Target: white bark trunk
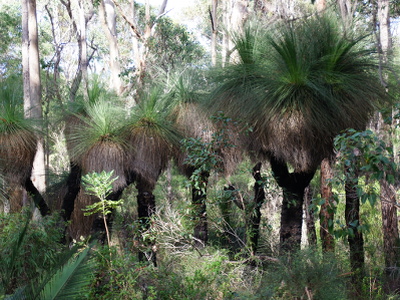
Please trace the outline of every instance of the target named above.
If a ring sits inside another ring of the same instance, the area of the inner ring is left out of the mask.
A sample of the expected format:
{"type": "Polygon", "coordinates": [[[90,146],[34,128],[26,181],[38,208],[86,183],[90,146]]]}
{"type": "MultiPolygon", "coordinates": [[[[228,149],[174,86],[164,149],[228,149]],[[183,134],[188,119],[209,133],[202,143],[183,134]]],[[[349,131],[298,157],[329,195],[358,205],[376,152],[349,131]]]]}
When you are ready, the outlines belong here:
{"type": "Polygon", "coordinates": [[[109,42],[109,60],[111,74],[110,81],[110,86],[119,96],[123,91],[123,87],[122,82],[120,77],[121,69],[119,61],[119,53],[117,36],[115,7],[114,3],[110,0],[105,0],[100,2],[99,8],[99,12],[103,27],[105,33],[109,42]]]}
{"type": "MultiPolygon", "coordinates": [[[[24,75],[24,92],[29,94],[24,95],[24,100],[25,116],[38,120],[42,119],[41,92],[41,83],[39,57],[38,32],[36,10],[36,0],[27,0],[23,2],[23,12],[27,18],[27,27],[29,40],[28,45],[28,58],[23,54],[23,66],[29,68],[23,71],[24,75]],[[28,78],[29,82],[29,91],[25,81],[27,73],[29,74],[28,78]],[[24,12],[27,7],[27,14],[24,12]]],[[[38,143],[38,147],[33,166],[31,178],[33,183],[39,192],[44,192],[46,188],[45,163],[45,155],[44,151],[43,138],[41,138],[38,143]]],[[[24,53],[26,50],[26,33],[24,33],[23,41],[24,53]]],[[[26,26],[26,20],[22,21],[23,26],[26,26]]]]}

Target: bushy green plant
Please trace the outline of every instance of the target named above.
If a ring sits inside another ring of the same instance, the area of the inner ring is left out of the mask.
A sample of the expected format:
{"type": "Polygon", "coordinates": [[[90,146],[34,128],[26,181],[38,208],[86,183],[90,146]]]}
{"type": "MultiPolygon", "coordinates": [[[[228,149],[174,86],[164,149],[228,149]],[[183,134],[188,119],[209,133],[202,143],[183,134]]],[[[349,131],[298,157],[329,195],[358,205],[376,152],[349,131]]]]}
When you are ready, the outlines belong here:
{"type": "Polygon", "coordinates": [[[64,250],[64,246],[59,243],[63,234],[62,228],[58,224],[58,215],[51,216],[37,220],[32,220],[32,214],[29,207],[21,213],[7,214],[0,214],[0,293],[12,293],[17,288],[42,274],[56,265],[60,254],[64,250]]]}
{"type": "Polygon", "coordinates": [[[110,235],[107,223],[106,216],[112,212],[112,210],[122,204],[123,200],[108,200],[107,198],[112,192],[112,185],[114,181],[118,178],[113,175],[113,171],[109,172],[103,171],[99,173],[94,172],[87,174],[82,177],[83,183],[87,192],[91,195],[98,197],[99,201],[93,204],[86,207],[84,215],[86,216],[91,215],[99,212],[102,216],[107,236],[108,245],[110,245],[110,235]]]}
{"type": "Polygon", "coordinates": [[[279,262],[268,268],[264,275],[263,282],[259,291],[259,295],[263,295],[264,299],[322,299],[326,300],[331,299],[346,300],[346,278],[341,270],[340,261],[332,255],[326,253],[324,254],[319,253],[313,249],[309,248],[287,257],[282,257],[279,262]]]}
{"type": "Polygon", "coordinates": [[[94,256],[96,267],[95,278],[90,292],[87,299],[99,300],[106,299],[130,300],[128,299],[142,299],[142,293],[138,281],[138,276],[139,276],[143,266],[137,261],[136,254],[124,250],[118,251],[117,247],[111,247],[106,246],[98,248],[95,252],[94,256]]]}

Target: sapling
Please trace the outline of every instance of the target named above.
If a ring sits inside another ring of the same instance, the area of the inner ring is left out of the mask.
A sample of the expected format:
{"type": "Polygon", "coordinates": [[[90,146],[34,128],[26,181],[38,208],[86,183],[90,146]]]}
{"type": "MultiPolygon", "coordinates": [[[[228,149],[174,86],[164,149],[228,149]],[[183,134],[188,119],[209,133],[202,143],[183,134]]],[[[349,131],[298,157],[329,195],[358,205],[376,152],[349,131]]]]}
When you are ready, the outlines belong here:
{"type": "Polygon", "coordinates": [[[95,172],[89,173],[82,177],[83,184],[88,194],[98,197],[100,201],[96,202],[93,204],[86,206],[84,215],[89,216],[96,213],[100,213],[102,216],[106,232],[108,245],[110,246],[110,235],[109,230],[107,225],[106,216],[123,203],[122,199],[117,201],[113,200],[108,200],[107,198],[112,192],[112,185],[114,181],[119,177],[117,176],[113,177],[114,171],[108,172],[103,170],[100,174],[95,172]]]}

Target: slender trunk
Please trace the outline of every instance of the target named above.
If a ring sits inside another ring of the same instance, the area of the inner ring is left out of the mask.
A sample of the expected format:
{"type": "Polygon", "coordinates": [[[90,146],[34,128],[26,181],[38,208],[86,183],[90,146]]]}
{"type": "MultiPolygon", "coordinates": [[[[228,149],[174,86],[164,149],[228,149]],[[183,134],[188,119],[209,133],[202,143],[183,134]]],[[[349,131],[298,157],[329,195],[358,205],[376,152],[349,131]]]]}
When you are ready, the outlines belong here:
{"type": "Polygon", "coordinates": [[[385,266],[387,286],[387,292],[399,291],[400,286],[400,282],[397,275],[394,275],[398,272],[399,262],[399,251],[400,243],[399,238],[398,223],[396,203],[397,203],[396,194],[396,188],[385,180],[381,180],[380,185],[381,207],[382,219],[383,243],[385,258],[385,266]]]}
{"type": "Polygon", "coordinates": [[[156,255],[153,242],[143,240],[143,233],[149,230],[151,225],[150,220],[156,209],[155,198],[154,196],[146,184],[145,184],[139,180],[136,185],[138,192],[137,198],[138,208],[139,232],[140,235],[138,239],[142,245],[141,246],[146,249],[143,251],[139,250],[139,260],[144,262],[151,261],[156,266],[156,255]],[[151,250],[149,251],[149,247],[151,250]]]}
{"type": "Polygon", "coordinates": [[[199,186],[204,187],[201,189],[195,188],[193,185],[192,190],[192,202],[194,213],[193,211],[194,225],[194,235],[193,233],[195,247],[200,248],[205,247],[208,241],[208,228],[206,206],[207,187],[209,176],[209,172],[204,172],[201,176],[199,186]]]}
{"type": "Polygon", "coordinates": [[[211,25],[212,36],[211,37],[211,55],[212,65],[216,67],[217,61],[217,51],[216,46],[217,48],[217,36],[218,32],[217,25],[217,14],[218,0],[212,0],[212,4],[210,10],[209,10],[211,25]]]}
{"type": "Polygon", "coordinates": [[[361,291],[364,266],[364,246],[363,233],[359,230],[360,222],[360,200],[357,193],[358,177],[358,173],[350,174],[348,168],[346,168],[346,177],[345,190],[346,196],[345,215],[346,225],[349,232],[348,240],[350,251],[350,262],[352,274],[352,281],[355,291],[361,291]]]}
{"type": "Polygon", "coordinates": [[[28,15],[29,17],[28,8],[28,0],[22,0],[22,13],[21,11],[22,17],[22,59],[23,79],[24,101],[24,109],[25,117],[29,119],[30,113],[30,97],[29,74],[29,38],[28,15]]]}
{"type": "Polygon", "coordinates": [[[321,196],[324,202],[321,206],[320,213],[320,236],[322,244],[322,250],[325,252],[329,251],[333,252],[335,248],[335,241],[333,235],[331,234],[333,227],[333,223],[336,206],[333,197],[331,182],[333,178],[333,173],[331,165],[332,161],[328,158],[325,158],[321,163],[321,196]]]}
{"type": "Polygon", "coordinates": [[[167,188],[166,186],[167,193],[166,191],[167,196],[167,200],[170,207],[172,207],[174,198],[174,196],[172,184],[172,177],[173,179],[172,173],[172,169],[173,167],[172,162],[173,161],[169,160],[167,166],[165,173],[166,173],[166,182],[167,188]]]}
{"type": "Polygon", "coordinates": [[[305,189],[304,196],[304,206],[306,222],[307,234],[307,240],[309,245],[312,246],[316,246],[317,244],[317,238],[316,234],[315,221],[314,212],[311,207],[312,195],[312,190],[310,185],[305,189]]]}
{"type": "Polygon", "coordinates": [[[288,252],[292,252],[300,250],[301,244],[303,216],[303,207],[304,193],[305,189],[309,184],[315,173],[315,171],[303,172],[297,172],[289,173],[288,168],[285,162],[280,161],[273,157],[270,157],[270,162],[274,177],[279,185],[283,190],[283,198],[281,214],[280,241],[280,248],[281,254],[288,252]]]}
{"type": "Polygon", "coordinates": [[[81,176],[81,168],[77,164],[70,162],[70,173],[67,179],[67,192],[63,199],[61,215],[64,221],[69,221],[72,213],[74,209],[75,200],[80,190],[81,176]]]}
{"type": "Polygon", "coordinates": [[[86,27],[87,23],[85,13],[84,5],[84,1],[77,1],[78,13],[78,25],[79,23],[78,32],[78,41],[80,48],[80,71],[82,76],[84,88],[83,89],[83,94],[85,99],[88,100],[88,73],[87,69],[88,65],[87,44],[87,29],[86,27]]]}
{"type": "MultiPolygon", "coordinates": [[[[381,202],[382,224],[383,238],[384,244],[386,283],[385,289],[388,294],[399,291],[400,285],[397,274],[394,276],[394,271],[398,272],[397,269],[399,266],[399,236],[396,203],[397,203],[396,190],[394,186],[388,182],[385,177],[380,182],[380,194],[381,202]]],[[[381,64],[386,65],[389,61],[390,55],[392,51],[392,39],[390,27],[390,13],[389,0],[377,0],[377,14],[379,25],[379,42],[381,58],[381,64]]],[[[384,124],[382,115],[380,115],[378,121],[378,125],[381,130],[379,133],[381,137],[385,142],[387,146],[393,150],[394,146],[392,140],[393,124],[384,124]]],[[[380,65],[380,75],[383,85],[387,87],[388,78],[388,74],[383,72],[384,68],[380,65]]],[[[395,155],[391,154],[390,160],[394,163],[395,155]]]]}
{"type": "Polygon", "coordinates": [[[260,234],[259,230],[261,219],[261,207],[265,200],[265,194],[264,187],[260,171],[262,164],[259,162],[254,166],[253,171],[253,176],[255,180],[254,186],[253,191],[254,189],[254,198],[253,202],[251,206],[251,211],[248,213],[246,213],[248,221],[247,228],[247,246],[251,249],[253,256],[256,253],[260,234]]]}
{"type": "Polygon", "coordinates": [[[116,24],[116,20],[115,7],[114,3],[110,0],[104,0],[100,1],[99,8],[99,13],[101,21],[102,21],[103,29],[107,37],[109,44],[109,62],[111,74],[110,86],[118,95],[122,94],[123,89],[122,82],[120,77],[121,69],[119,61],[119,53],[117,37],[116,24]]]}
{"type": "MultiPolygon", "coordinates": [[[[234,194],[236,190],[234,186],[230,185],[224,187],[224,196],[221,202],[219,202],[219,206],[221,214],[223,221],[223,225],[224,233],[222,237],[223,244],[226,245],[229,250],[233,253],[235,252],[235,249],[240,248],[236,244],[237,240],[238,240],[232,230],[233,226],[231,217],[232,213],[232,202],[234,202],[234,194]]],[[[243,207],[240,208],[243,209],[243,207]]]]}
{"type": "MultiPolygon", "coordinates": [[[[38,120],[42,120],[41,81],[40,73],[39,54],[38,33],[36,9],[36,0],[23,0],[22,7],[23,16],[22,20],[23,32],[23,64],[24,94],[24,101],[25,117],[38,120]]],[[[44,192],[46,188],[45,173],[44,139],[41,136],[38,140],[37,149],[34,161],[31,175],[31,179],[27,180],[23,184],[26,189],[32,195],[35,202],[41,211],[42,216],[49,213],[47,206],[39,192],[44,192]]]]}

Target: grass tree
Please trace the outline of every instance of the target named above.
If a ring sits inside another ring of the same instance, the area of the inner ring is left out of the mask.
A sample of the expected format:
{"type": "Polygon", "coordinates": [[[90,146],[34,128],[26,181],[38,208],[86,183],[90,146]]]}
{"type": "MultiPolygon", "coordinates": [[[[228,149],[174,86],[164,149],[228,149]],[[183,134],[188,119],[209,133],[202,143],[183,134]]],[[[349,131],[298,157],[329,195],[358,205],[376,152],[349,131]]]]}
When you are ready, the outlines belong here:
{"type": "MultiPolygon", "coordinates": [[[[164,94],[161,88],[156,86],[140,96],[140,103],[133,107],[123,132],[124,140],[130,145],[129,158],[127,165],[128,171],[137,188],[138,214],[141,234],[149,229],[150,223],[150,219],[155,210],[155,199],[153,192],[156,183],[160,175],[166,168],[173,155],[173,153],[177,151],[181,137],[177,129],[172,120],[172,113],[175,101],[166,93],[164,94]]],[[[138,257],[142,260],[151,260],[155,262],[155,251],[141,251],[138,257]]],[[[151,246],[151,243],[143,246],[151,246]]]]}
{"type": "Polygon", "coordinates": [[[15,78],[11,78],[0,82],[0,172],[4,179],[11,188],[24,187],[28,194],[32,197],[42,216],[49,214],[50,210],[43,198],[32,182],[31,177],[33,163],[37,149],[37,143],[38,139],[33,120],[24,118],[22,89],[15,78]]]}
{"type": "MultiPolygon", "coordinates": [[[[112,94],[107,93],[101,82],[96,77],[91,80],[89,89],[88,90],[88,99],[85,101],[82,96],[77,98],[75,102],[70,102],[67,114],[65,120],[65,128],[64,132],[66,137],[67,150],[69,155],[70,165],[70,172],[67,179],[67,191],[64,197],[62,207],[62,215],[65,221],[69,220],[74,209],[75,199],[80,193],[82,169],[82,162],[77,152],[82,151],[79,144],[82,139],[82,137],[77,136],[77,132],[83,128],[86,128],[85,122],[91,124],[88,110],[97,103],[106,102],[106,101],[118,103],[118,99],[112,94]]],[[[101,124],[101,114],[96,114],[93,110],[93,117],[98,118],[93,125],[97,124],[97,126],[93,126],[91,130],[97,130],[101,131],[100,127],[108,126],[105,124],[101,124]]],[[[108,116],[107,123],[112,116],[108,116]]],[[[103,132],[108,130],[103,128],[103,132]]],[[[114,111],[110,111],[111,115],[114,111]]]]}
{"type": "MultiPolygon", "coordinates": [[[[127,185],[128,179],[128,171],[126,167],[128,163],[129,144],[122,138],[121,133],[125,124],[125,115],[122,107],[110,102],[108,98],[101,96],[95,101],[86,103],[81,111],[73,116],[68,124],[67,142],[72,167],[71,172],[75,172],[71,185],[79,185],[74,187],[79,192],[80,180],[80,176],[93,172],[100,173],[104,171],[109,172],[113,171],[116,179],[112,185],[112,193],[108,194],[108,199],[118,199],[127,185]]],[[[64,207],[68,209],[70,216],[74,208],[74,203],[78,193],[71,193],[72,198],[64,199],[64,207]]],[[[80,227],[83,224],[74,224],[80,227]]],[[[84,207],[89,204],[94,203],[85,203],[84,207]]]]}
{"type": "Polygon", "coordinates": [[[299,249],[301,240],[302,210],[304,191],[322,160],[333,152],[333,138],[342,130],[348,128],[364,128],[368,119],[378,103],[385,98],[385,94],[376,75],[377,71],[373,51],[366,46],[366,37],[355,32],[345,31],[333,17],[325,15],[280,25],[266,33],[261,24],[257,24],[236,38],[236,49],[239,55],[239,61],[223,69],[216,79],[220,83],[210,99],[210,107],[215,111],[223,110],[226,114],[242,121],[251,127],[250,138],[244,146],[255,158],[269,160],[276,181],[283,190],[283,202],[281,214],[280,243],[282,251],[299,249]]]}
{"type": "Polygon", "coordinates": [[[220,172],[227,176],[231,174],[237,164],[241,159],[241,153],[240,149],[234,147],[234,141],[239,137],[234,130],[229,118],[220,113],[211,116],[202,108],[202,100],[205,94],[203,89],[203,85],[196,74],[187,72],[178,77],[171,91],[172,96],[178,101],[175,111],[175,121],[184,138],[181,142],[181,151],[177,152],[176,160],[179,169],[184,175],[188,177],[192,187],[192,197],[194,228],[194,243],[196,247],[203,247],[207,244],[208,238],[207,209],[207,186],[211,172],[220,172]]]}

